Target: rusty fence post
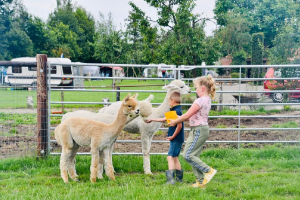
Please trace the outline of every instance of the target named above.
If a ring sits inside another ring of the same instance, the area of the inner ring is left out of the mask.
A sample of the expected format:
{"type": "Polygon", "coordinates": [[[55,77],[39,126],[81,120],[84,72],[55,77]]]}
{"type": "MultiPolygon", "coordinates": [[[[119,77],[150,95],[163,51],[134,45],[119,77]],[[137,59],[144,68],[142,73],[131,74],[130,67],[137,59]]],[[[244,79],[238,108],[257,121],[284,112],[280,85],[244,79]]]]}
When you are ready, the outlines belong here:
{"type": "Polygon", "coordinates": [[[47,115],[48,114],[47,97],[47,55],[43,54],[37,54],[36,56],[37,68],[37,129],[38,133],[37,144],[37,155],[40,157],[44,157],[47,155],[48,149],[48,144],[49,142],[47,133],[48,131],[48,124],[47,115]]]}

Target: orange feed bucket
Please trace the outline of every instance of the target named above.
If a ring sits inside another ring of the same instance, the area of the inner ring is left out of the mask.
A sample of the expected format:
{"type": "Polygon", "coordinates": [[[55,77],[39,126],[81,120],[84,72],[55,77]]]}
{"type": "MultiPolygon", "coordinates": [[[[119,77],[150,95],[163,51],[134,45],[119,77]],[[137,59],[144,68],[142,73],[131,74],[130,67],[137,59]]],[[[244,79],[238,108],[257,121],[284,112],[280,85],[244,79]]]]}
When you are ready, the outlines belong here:
{"type": "Polygon", "coordinates": [[[52,114],[62,114],[62,111],[52,111],[52,114]]]}
{"type": "Polygon", "coordinates": [[[171,121],[168,119],[173,119],[174,120],[178,118],[176,111],[168,111],[170,112],[166,112],[165,115],[166,118],[168,123],[171,121]]]}

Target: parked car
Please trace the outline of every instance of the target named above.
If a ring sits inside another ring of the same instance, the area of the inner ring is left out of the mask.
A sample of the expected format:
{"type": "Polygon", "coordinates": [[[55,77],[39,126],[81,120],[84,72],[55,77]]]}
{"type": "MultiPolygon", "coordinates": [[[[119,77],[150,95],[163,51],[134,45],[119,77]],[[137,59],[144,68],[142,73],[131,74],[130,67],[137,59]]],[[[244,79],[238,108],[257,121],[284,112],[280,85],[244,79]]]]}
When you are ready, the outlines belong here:
{"type": "MultiPolygon", "coordinates": [[[[264,83],[264,91],[279,90],[300,90],[300,84],[300,80],[296,79],[294,80],[285,80],[281,81],[277,80],[265,80],[264,83]]],[[[300,71],[294,70],[287,70],[283,71],[280,69],[269,68],[264,78],[290,78],[294,77],[296,78],[300,77],[300,71]]],[[[285,94],[281,92],[274,92],[270,93],[265,93],[266,96],[270,97],[273,101],[275,103],[279,103],[283,102],[285,94]]],[[[291,93],[286,93],[287,94],[289,95],[289,98],[295,98],[300,100],[300,91],[299,92],[291,93]]]]}

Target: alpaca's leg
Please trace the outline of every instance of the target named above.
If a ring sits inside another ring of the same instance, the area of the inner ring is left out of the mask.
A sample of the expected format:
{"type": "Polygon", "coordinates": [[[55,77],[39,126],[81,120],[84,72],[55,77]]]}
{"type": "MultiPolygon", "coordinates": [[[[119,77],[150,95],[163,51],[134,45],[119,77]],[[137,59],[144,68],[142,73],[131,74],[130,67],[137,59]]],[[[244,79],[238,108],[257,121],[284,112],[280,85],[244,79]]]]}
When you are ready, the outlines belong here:
{"type": "Polygon", "coordinates": [[[112,159],[110,156],[110,147],[108,147],[104,149],[103,152],[104,156],[104,160],[105,172],[108,177],[112,180],[115,180],[114,171],[111,161],[112,159]]]}
{"type": "Polygon", "coordinates": [[[113,166],[112,155],[113,151],[115,142],[116,142],[116,139],[114,143],[112,143],[112,145],[110,147],[110,153],[109,151],[111,160],[113,171],[114,173],[115,171],[113,166]]]}
{"type": "Polygon", "coordinates": [[[76,162],[75,158],[77,151],[78,150],[80,146],[78,144],[74,143],[73,147],[70,154],[69,155],[69,161],[68,161],[70,166],[69,167],[68,172],[69,170],[69,175],[72,180],[77,181],[77,179],[78,175],[77,175],[75,166],[76,162]]]}
{"type": "Polygon", "coordinates": [[[68,181],[68,171],[71,178],[73,179],[73,177],[71,177],[70,170],[72,163],[70,162],[70,158],[72,154],[72,150],[74,146],[73,141],[73,140],[67,126],[60,126],[59,133],[59,137],[62,147],[62,152],[60,164],[61,170],[61,175],[65,183],[69,182],[68,181]]]}
{"type": "Polygon", "coordinates": [[[90,179],[92,183],[95,183],[96,181],[98,168],[99,160],[99,149],[93,148],[91,150],[92,160],[90,169],[91,171],[90,179]]]}
{"type": "Polygon", "coordinates": [[[65,152],[64,148],[62,148],[62,152],[60,160],[60,164],[61,176],[64,182],[67,183],[68,183],[68,180],[67,167],[66,150],[65,152]]]}
{"type": "Polygon", "coordinates": [[[147,174],[152,174],[150,164],[150,150],[152,138],[154,136],[150,136],[147,134],[143,134],[143,132],[141,136],[142,144],[143,161],[143,162],[144,173],[147,174]]]}
{"type": "Polygon", "coordinates": [[[102,179],[103,179],[103,166],[104,162],[103,155],[104,157],[103,152],[104,151],[99,151],[99,163],[98,167],[97,178],[102,179]]]}

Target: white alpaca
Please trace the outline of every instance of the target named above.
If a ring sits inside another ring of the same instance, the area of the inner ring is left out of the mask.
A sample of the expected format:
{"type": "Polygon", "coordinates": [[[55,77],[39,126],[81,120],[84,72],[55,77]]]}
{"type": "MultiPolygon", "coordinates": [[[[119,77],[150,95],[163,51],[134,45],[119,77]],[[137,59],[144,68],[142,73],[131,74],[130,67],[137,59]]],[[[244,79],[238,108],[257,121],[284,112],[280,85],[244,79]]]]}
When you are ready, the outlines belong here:
{"type": "MultiPolygon", "coordinates": [[[[146,123],[138,117],[125,126],[124,130],[130,133],[134,133],[141,134],[142,145],[143,161],[143,165],[145,174],[151,174],[150,161],[150,152],[151,142],[154,135],[159,129],[163,123],[159,122],[146,123]]],[[[178,92],[183,95],[183,94],[187,94],[191,92],[191,90],[183,81],[179,80],[174,80],[168,85],[162,88],[168,91],[163,102],[158,108],[152,107],[152,114],[148,118],[159,118],[164,117],[164,113],[170,111],[169,99],[169,95],[174,92],[178,92]]],[[[121,105],[121,102],[116,102],[105,108],[99,110],[99,113],[105,113],[116,114],[121,105]]]]}
{"type": "Polygon", "coordinates": [[[92,160],[90,170],[91,170],[91,174],[90,178],[91,182],[96,182],[99,165],[99,163],[104,163],[107,176],[112,180],[115,180],[113,167],[112,165],[109,151],[111,147],[124,127],[127,120],[127,116],[132,115],[139,115],[138,102],[135,95],[131,98],[129,93],[124,99],[114,122],[110,124],[107,124],[84,118],[76,117],[67,119],[55,128],[55,137],[58,143],[62,145],[62,151],[60,163],[61,176],[66,184],[68,181],[68,172],[70,177],[70,178],[77,181],[74,158],[76,155],[79,146],[87,147],[91,147],[92,160]]]}
{"type": "MultiPolygon", "coordinates": [[[[100,121],[106,123],[111,123],[115,120],[116,116],[116,114],[98,113],[93,112],[89,111],[81,110],[77,110],[79,111],[69,112],[65,114],[64,114],[61,120],[61,122],[62,122],[67,119],[73,117],[78,117],[85,118],[93,120],[100,121]]],[[[151,94],[148,98],[142,101],[139,101],[139,111],[140,109],[139,115],[143,118],[141,119],[146,120],[148,116],[150,116],[152,113],[152,105],[150,104],[151,100],[155,97],[152,95],[151,94]]],[[[126,124],[139,116],[131,116],[133,117],[128,116],[126,123],[126,124]]]]}

